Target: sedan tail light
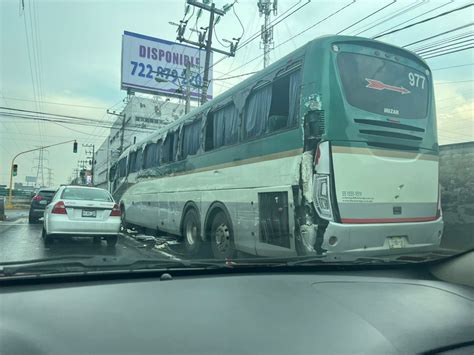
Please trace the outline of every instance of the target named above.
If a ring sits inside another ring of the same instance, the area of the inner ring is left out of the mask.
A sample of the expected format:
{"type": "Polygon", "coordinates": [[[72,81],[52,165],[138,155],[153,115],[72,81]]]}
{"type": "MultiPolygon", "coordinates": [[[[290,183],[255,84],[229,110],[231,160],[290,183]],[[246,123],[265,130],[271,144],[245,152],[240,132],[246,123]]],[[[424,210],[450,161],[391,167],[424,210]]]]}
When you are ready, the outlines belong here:
{"type": "Polygon", "coordinates": [[[113,208],[110,214],[110,216],[116,216],[120,217],[121,216],[121,212],[120,208],[118,204],[114,204],[113,208]]]}
{"type": "Polygon", "coordinates": [[[39,201],[43,199],[44,198],[40,195],[37,195],[33,197],[34,202],[35,201],[39,201]]]}
{"type": "Polygon", "coordinates": [[[52,214],[67,214],[67,211],[63,201],[58,201],[54,206],[52,210],[52,214]]]}

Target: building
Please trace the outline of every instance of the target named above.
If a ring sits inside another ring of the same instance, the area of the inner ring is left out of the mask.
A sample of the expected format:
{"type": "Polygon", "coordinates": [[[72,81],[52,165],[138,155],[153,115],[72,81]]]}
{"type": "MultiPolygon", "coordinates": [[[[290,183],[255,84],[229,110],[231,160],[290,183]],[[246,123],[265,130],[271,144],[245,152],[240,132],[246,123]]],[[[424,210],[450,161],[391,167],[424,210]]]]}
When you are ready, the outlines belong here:
{"type": "Polygon", "coordinates": [[[108,169],[118,158],[123,151],[136,142],[141,140],[162,127],[172,122],[184,114],[185,107],[184,103],[178,103],[159,97],[151,98],[133,95],[129,98],[127,103],[120,116],[117,116],[108,136],[101,146],[97,149],[95,154],[94,177],[94,185],[104,188],[108,188],[108,169]]]}

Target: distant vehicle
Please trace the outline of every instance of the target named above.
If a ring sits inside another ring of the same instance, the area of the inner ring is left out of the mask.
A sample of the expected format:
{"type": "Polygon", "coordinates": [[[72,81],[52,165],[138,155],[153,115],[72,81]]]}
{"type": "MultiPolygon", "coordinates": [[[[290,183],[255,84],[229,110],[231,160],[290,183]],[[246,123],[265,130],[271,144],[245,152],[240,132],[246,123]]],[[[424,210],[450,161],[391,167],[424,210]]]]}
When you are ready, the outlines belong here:
{"type": "Polygon", "coordinates": [[[162,129],[124,151],[109,173],[114,197],[120,199],[124,223],[161,231],[181,237],[189,254],[195,254],[210,247],[215,257],[225,259],[234,257],[236,251],[263,256],[286,256],[336,252],[375,253],[397,253],[401,250],[422,251],[438,249],[442,233],[443,225],[439,196],[438,169],[438,147],[432,73],[421,57],[405,49],[369,39],[350,36],[327,36],[315,39],[162,129]]]}
{"type": "Polygon", "coordinates": [[[50,244],[54,238],[87,237],[92,237],[96,243],[100,243],[101,239],[104,238],[109,246],[114,246],[117,242],[121,221],[121,212],[118,204],[114,202],[113,198],[109,192],[103,189],[83,186],[61,186],[51,202],[44,211],[44,222],[42,236],[45,244],[50,244]]]}
{"type": "Polygon", "coordinates": [[[33,197],[31,201],[28,220],[30,224],[37,223],[39,218],[43,217],[44,212],[46,207],[51,201],[53,197],[57,190],[55,189],[39,189],[33,197]]]}

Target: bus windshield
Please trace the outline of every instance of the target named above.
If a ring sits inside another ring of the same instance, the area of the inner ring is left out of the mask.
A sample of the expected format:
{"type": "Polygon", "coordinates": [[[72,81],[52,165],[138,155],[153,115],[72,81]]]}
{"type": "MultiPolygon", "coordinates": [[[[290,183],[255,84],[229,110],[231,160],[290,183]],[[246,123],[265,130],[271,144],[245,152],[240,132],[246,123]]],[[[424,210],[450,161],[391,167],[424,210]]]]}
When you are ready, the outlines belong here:
{"type": "Polygon", "coordinates": [[[342,52],[336,57],[345,96],[349,104],[363,110],[378,114],[411,119],[418,119],[425,118],[427,114],[429,82],[425,74],[410,67],[385,59],[361,54],[342,52]]]}

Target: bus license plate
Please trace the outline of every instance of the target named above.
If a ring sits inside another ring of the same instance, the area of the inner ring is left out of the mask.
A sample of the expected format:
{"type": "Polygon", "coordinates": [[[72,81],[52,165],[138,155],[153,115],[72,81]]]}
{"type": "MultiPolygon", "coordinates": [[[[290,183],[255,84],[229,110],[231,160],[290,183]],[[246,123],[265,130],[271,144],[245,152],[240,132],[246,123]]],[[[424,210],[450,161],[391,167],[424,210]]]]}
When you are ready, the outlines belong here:
{"type": "Polygon", "coordinates": [[[401,237],[389,237],[388,240],[389,248],[392,249],[404,248],[405,246],[405,238],[401,237]]]}
{"type": "Polygon", "coordinates": [[[82,210],[82,217],[88,217],[95,218],[96,216],[96,211],[94,210],[82,210]]]}

